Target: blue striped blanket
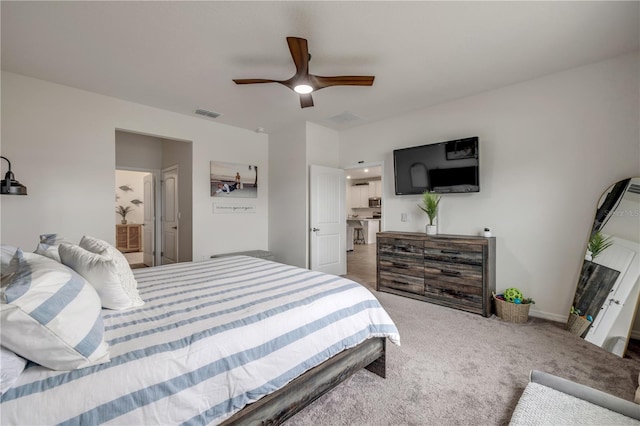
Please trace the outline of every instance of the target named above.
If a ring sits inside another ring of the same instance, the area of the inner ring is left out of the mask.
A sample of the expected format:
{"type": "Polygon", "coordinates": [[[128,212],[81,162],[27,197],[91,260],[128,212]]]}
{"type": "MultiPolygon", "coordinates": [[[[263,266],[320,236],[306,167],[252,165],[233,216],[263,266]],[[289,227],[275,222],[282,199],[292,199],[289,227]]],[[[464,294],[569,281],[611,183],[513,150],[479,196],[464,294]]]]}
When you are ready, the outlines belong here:
{"type": "Polygon", "coordinates": [[[124,311],[102,311],[111,362],[68,372],[53,371],[33,364],[22,373],[14,387],[3,395],[0,406],[0,425],[66,424],[217,424],[252,402],[282,387],[301,374],[340,352],[372,337],[386,337],[399,345],[399,334],[393,322],[372,294],[362,286],[347,279],[246,256],[232,256],[203,262],[170,265],[134,271],[145,306],[124,311]]]}

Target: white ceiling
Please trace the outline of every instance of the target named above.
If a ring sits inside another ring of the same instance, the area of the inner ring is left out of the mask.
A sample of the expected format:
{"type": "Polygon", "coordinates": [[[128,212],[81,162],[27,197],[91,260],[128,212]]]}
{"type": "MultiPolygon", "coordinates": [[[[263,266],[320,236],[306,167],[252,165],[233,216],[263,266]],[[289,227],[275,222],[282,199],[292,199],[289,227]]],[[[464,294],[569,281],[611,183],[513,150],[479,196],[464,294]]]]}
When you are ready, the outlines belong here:
{"type": "Polygon", "coordinates": [[[352,168],[345,170],[345,174],[347,179],[355,180],[357,179],[380,178],[382,174],[382,166],[371,166],[373,167],[352,168]]]}
{"type": "Polygon", "coordinates": [[[189,115],[199,107],[223,114],[213,121],[254,130],[263,127],[268,134],[303,119],[340,130],[638,50],[640,2],[272,2],[268,1],[250,2],[14,2],[1,2],[1,69],[189,115]],[[374,87],[329,87],[313,94],[316,107],[301,109],[296,93],[278,84],[234,85],[232,78],[289,79],[295,71],[285,39],[288,35],[307,38],[312,59],[309,72],[320,75],[375,75],[374,87]],[[331,118],[337,116],[355,118],[348,122],[331,118]]]}

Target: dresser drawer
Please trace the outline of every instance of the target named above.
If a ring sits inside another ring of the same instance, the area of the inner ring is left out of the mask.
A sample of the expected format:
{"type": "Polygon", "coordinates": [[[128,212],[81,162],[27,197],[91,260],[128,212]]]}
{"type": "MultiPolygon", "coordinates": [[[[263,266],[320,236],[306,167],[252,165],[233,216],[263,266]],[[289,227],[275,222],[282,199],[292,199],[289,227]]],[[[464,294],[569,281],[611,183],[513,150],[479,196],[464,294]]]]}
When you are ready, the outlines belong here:
{"type": "Polygon", "coordinates": [[[431,261],[425,261],[423,266],[425,279],[433,279],[439,281],[448,282],[461,285],[482,287],[483,279],[483,267],[480,265],[472,265],[461,263],[454,263],[431,261]]]}
{"type": "Polygon", "coordinates": [[[393,239],[380,239],[378,242],[378,261],[379,269],[382,271],[415,277],[423,279],[424,275],[424,263],[423,246],[422,242],[393,239]]]}
{"type": "Polygon", "coordinates": [[[384,290],[384,288],[388,288],[402,291],[420,295],[424,295],[424,277],[419,277],[397,273],[392,271],[380,269],[378,276],[378,284],[379,290],[384,290]]]}
{"type": "Polygon", "coordinates": [[[425,261],[433,260],[434,261],[454,263],[458,264],[475,265],[481,266],[483,262],[483,248],[479,245],[460,245],[453,243],[444,244],[440,242],[425,242],[424,255],[425,261]]]}
{"type": "Polygon", "coordinates": [[[378,239],[377,249],[379,254],[385,253],[386,254],[391,254],[399,256],[404,255],[408,257],[419,259],[422,261],[424,254],[424,241],[404,240],[405,239],[384,238],[384,237],[378,239]]]}
{"type": "Polygon", "coordinates": [[[434,279],[425,279],[425,285],[424,296],[435,299],[445,304],[462,309],[482,312],[483,306],[483,286],[467,285],[445,281],[441,281],[434,279]]]}

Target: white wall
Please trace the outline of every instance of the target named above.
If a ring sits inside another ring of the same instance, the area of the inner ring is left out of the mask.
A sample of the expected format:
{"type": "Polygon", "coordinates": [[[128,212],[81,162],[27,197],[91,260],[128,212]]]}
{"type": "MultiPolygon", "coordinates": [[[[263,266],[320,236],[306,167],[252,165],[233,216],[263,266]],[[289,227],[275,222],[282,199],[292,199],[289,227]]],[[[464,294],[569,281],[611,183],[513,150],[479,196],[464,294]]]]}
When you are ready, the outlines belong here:
{"type": "MultiPolygon", "coordinates": [[[[113,208],[117,209],[119,205],[125,207],[129,206],[131,210],[126,217],[127,223],[132,224],[140,224],[144,223],[144,204],[137,205],[130,202],[136,199],[142,201],[144,200],[144,196],[143,177],[149,173],[124,170],[116,170],[116,181],[114,191],[116,198],[113,208]],[[119,188],[124,185],[129,186],[132,190],[126,191],[119,188]]],[[[114,212],[114,224],[121,224],[122,216],[114,212]]]]}
{"type": "Polygon", "coordinates": [[[86,233],[113,242],[113,210],[115,175],[115,129],[192,142],[193,220],[193,260],[200,260],[213,254],[231,251],[268,248],[268,141],[266,135],[212,122],[208,120],[174,113],[10,73],[2,72],[2,154],[10,159],[18,180],[28,187],[29,195],[25,197],[2,197],[1,243],[17,245],[32,251],[41,233],[59,233],[68,239],[77,241],[86,233]],[[251,201],[256,207],[256,214],[213,216],[212,200],[209,194],[209,160],[254,164],[259,166],[260,179],[264,184],[259,190],[257,199],[251,201]]]}
{"type": "Polygon", "coordinates": [[[269,238],[270,249],[275,255],[277,261],[305,268],[309,267],[309,164],[333,167],[339,167],[339,136],[338,132],[313,123],[306,122],[291,127],[271,135],[269,139],[270,179],[271,190],[270,207],[269,238]]]}
{"type": "Polygon", "coordinates": [[[386,230],[423,231],[426,217],[418,208],[419,196],[396,196],[394,191],[392,149],[438,142],[476,135],[480,137],[481,192],[476,194],[454,194],[442,196],[439,223],[439,233],[476,235],[485,227],[491,227],[497,239],[497,290],[515,286],[537,302],[532,309],[532,314],[563,321],[567,315],[575,289],[598,199],[606,187],[623,178],[640,175],[639,88],[639,56],[635,54],[571,70],[448,103],[403,116],[340,132],[340,164],[346,166],[361,161],[385,160],[383,197],[386,230]],[[402,212],[408,213],[409,221],[400,222],[402,212]]]}
{"type": "Polygon", "coordinates": [[[339,167],[339,156],[340,152],[339,147],[339,132],[307,121],[306,128],[307,164],[329,167],[339,167]]]}
{"type": "Polygon", "coordinates": [[[307,220],[307,192],[306,125],[302,123],[269,136],[269,158],[270,162],[269,181],[270,188],[269,219],[269,247],[277,261],[295,266],[306,267],[308,263],[307,248],[308,231],[307,220]]]}

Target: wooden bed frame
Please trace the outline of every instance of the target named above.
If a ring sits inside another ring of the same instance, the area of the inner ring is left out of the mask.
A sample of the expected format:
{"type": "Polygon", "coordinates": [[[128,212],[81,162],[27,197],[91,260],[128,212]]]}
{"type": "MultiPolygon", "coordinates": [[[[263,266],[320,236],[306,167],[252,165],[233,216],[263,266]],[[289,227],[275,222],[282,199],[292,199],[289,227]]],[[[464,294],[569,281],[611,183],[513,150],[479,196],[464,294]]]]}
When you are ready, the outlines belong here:
{"type": "Polygon", "coordinates": [[[386,338],[373,338],[365,341],[356,347],[346,350],[308,371],[277,391],[262,398],[254,403],[251,403],[221,424],[225,425],[277,425],[282,423],[304,408],[362,368],[365,368],[385,379],[386,375],[386,338]]]}

